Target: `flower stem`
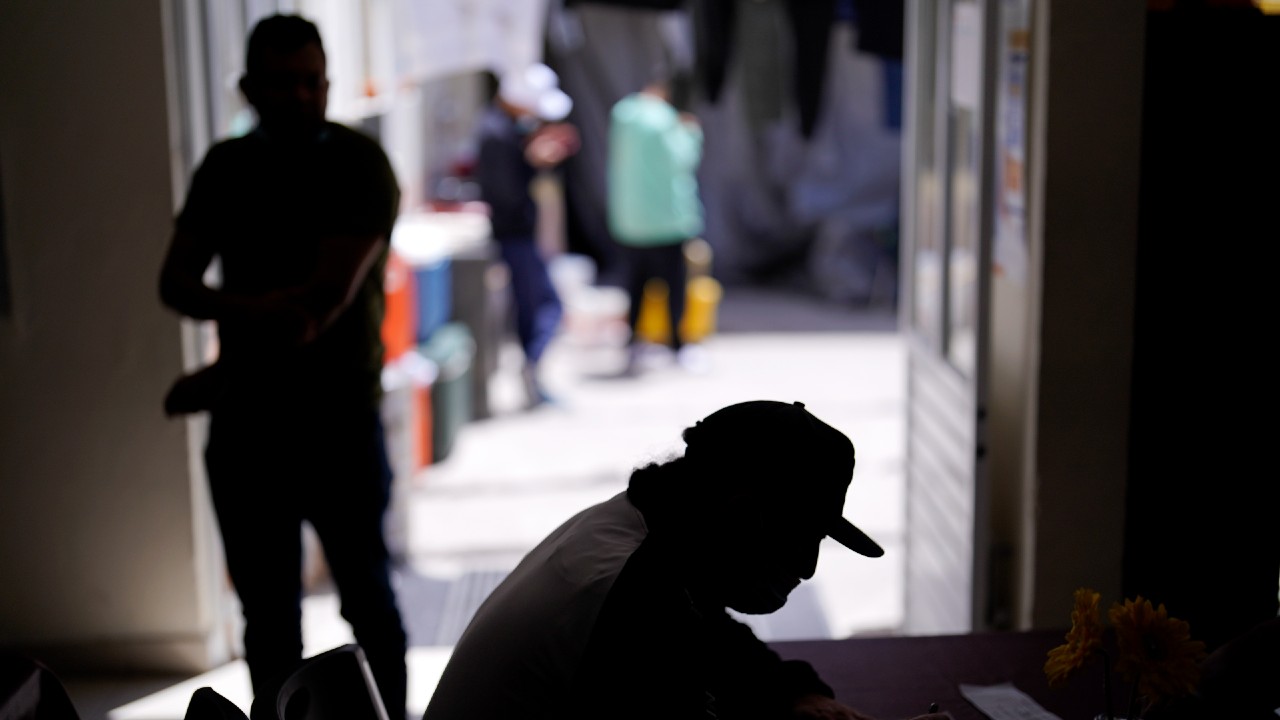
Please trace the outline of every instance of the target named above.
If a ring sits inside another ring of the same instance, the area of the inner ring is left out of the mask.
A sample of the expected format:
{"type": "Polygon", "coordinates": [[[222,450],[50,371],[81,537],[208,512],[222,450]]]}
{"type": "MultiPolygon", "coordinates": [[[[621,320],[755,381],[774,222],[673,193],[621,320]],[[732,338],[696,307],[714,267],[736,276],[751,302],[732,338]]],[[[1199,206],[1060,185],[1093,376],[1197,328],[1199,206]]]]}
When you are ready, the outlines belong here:
{"type": "Polygon", "coordinates": [[[1110,682],[1110,672],[1109,653],[1104,649],[1100,651],[1103,663],[1103,680],[1104,698],[1107,720],[1114,720],[1112,701],[1112,696],[1110,682]]]}
{"type": "Polygon", "coordinates": [[[1135,678],[1132,685],[1128,706],[1128,712],[1127,716],[1128,720],[1136,720],[1141,717],[1138,711],[1138,702],[1139,698],[1138,691],[1138,679],[1135,678]]]}

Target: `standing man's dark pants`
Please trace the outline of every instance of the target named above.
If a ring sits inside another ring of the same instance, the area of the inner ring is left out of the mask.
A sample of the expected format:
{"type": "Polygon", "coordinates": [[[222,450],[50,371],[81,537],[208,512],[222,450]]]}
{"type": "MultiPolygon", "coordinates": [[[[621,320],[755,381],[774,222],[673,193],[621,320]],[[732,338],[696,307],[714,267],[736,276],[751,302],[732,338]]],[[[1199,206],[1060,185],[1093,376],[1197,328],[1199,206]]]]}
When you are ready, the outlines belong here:
{"type": "Polygon", "coordinates": [[[274,717],[275,697],[282,682],[300,663],[303,651],[301,628],[302,570],[302,521],[309,521],[316,530],[341,600],[341,612],[367,656],[390,718],[400,718],[405,708],[407,680],[406,661],[407,639],[392,586],[390,558],[382,527],[390,499],[391,477],[379,413],[366,407],[343,406],[328,399],[328,404],[312,403],[280,412],[217,410],[212,415],[206,459],[211,490],[225,548],[229,573],[243,607],[245,622],[245,651],[255,696],[253,717],[274,717]]]}
{"type": "Polygon", "coordinates": [[[642,304],[645,286],[650,279],[661,279],[668,288],[668,306],[671,330],[671,336],[668,343],[673,350],[679,350],[683,344],[679,331],[685,308],[686,300],[687,269],[682,240],[671,244],[644,247],[620,246],[626,279],[626,289],[630,298],[629,325],[632,330],[632,344],[640,339],[635,334],[642,304]]]}

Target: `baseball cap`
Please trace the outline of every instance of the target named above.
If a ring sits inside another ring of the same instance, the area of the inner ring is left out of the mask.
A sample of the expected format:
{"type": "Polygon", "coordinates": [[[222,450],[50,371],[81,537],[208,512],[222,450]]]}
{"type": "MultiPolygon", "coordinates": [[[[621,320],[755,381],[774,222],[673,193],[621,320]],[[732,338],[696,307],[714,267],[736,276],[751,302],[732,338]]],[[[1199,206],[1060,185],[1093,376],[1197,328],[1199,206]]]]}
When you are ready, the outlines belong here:
{"type": "Polygon", "coordinates": [[[522,67],[513,69],[505,73],[500,80],[498,94],[506,102],[529,112],[544,121],[555,122],[564,119],[573,107],[572,99],[560,89],[558,76],[550,67],[541,63],[535,63],[522,67]]]}
{"type": "Polygon", "coordinates": [[[687,446],[685,456],[692,462],[724,465],[735,471],[716,475],[740,488],[744,485],[782,506],[800,508],[805,520],[811,519],[825,534],[851,550],[868,557],[881,557],[885,552],[875,541],[841,515],[845,497],[855,464],[855,450],[848,437],[807,410],[802,402],[789,403],[769,400],[753,400],[730,405],[714,412],[686,430],[684,437],[687,446]]]}

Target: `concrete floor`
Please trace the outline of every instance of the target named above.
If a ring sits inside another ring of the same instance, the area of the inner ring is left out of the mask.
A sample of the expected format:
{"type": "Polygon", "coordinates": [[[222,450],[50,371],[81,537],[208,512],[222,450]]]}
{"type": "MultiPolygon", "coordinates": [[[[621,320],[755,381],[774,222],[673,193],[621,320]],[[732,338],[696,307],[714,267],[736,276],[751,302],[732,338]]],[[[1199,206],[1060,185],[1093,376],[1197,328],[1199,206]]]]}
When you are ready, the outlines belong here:
{"type": "MultiPolygon", "coordinates": [[[[624,355],[607,333],[585,332],[572,316],[544,361],[546,384],[558,402],[526,410],[518,373],[520,353],[512,344],[503,347],[490,389],[492,417],[464,425],[450,454],[400,489],[394,519],[405,556],[396,575],[411,641],[409,710],[418,715],[425,707],[454,640],[480,599],[533,544],[573,512],[621,491],[633,466],[680,452],[680,430],[720,407],[746,399],[798,400],[854,439],[859,462],[847,498],[846,515],[885,546],[886,557],[868,560],[830,542],[822,547],[817,576],[799,588],[784,609],[770,616],[745,618],[766,641],[893,633],[902,621],[905,434],[905,348],[891,309],[849,309],[788,293],[726,288],[717,317],[718,331],[702,344],[708,366],[693,372],[654,352],[639,377],[619,377],[624,355]]],[[[247,710],[250,699],[247,669],[238,661],[193,678],[63,678],[83,720],[181,720],[193,690],[207,684],[247,710]]],[[[338,615],[336,596],[322,588],[305,599],[304,636],[308,655],[351,641],[350,630],[338,615]]]]}

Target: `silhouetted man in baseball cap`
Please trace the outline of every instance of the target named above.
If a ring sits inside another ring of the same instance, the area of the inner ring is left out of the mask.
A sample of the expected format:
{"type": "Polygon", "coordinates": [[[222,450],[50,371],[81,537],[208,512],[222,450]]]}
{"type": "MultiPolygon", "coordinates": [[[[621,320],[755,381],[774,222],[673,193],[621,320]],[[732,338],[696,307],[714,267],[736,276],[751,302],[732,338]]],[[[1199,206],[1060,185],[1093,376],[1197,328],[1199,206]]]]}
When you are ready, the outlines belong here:
{"type": "Polygon", "coordinates": [[[718,410],[684,431],[684,456],[635,469],[627,490],[570,518],[529,553],[479,609],[455,649],[425,714],[425,720],[508,718],[824,718],[828,720],[865,720],[865,716],[832,698],[832,691],[806,662],[784,660],[725,610],[765,614],[781,608],[792,590],[815,573],[820,542],[828,536],[869,558],[884,554],[879,545],[841,516],[856,459],[849,438],[809,412],[803,404],[760,400],[735,404],[718,410]]]}

